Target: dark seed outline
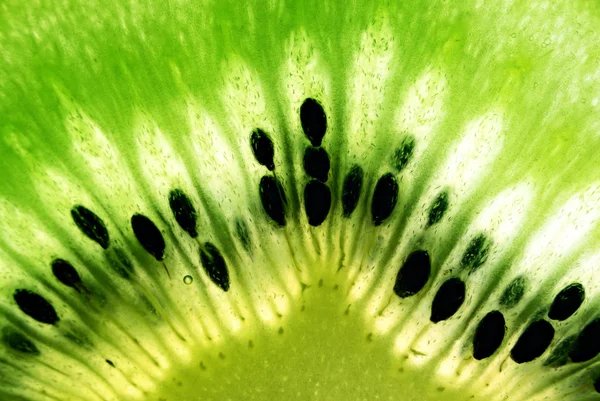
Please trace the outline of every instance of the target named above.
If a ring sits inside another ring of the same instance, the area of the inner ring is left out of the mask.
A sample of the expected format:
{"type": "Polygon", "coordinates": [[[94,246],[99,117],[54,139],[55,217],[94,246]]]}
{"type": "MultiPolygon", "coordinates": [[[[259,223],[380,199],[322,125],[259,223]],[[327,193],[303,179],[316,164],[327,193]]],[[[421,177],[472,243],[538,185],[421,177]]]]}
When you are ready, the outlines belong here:
{"type": "Polygon", "coordinates": [[[394,151],[391,164],[396,170],[399,173],[406,167],[412,158],[414,149],[416,142],[414,136],[408,134],[403,140],[399,148],[394,151]]]}
{"type": "Polygon", "coordinates": [[[362,187],[364,174],[363,170],[360,166],[355,164],[351,168],[344,180],[342,192],[342,201],[343,217],[348,218],[350,217],[358,205],[360,198],[362,187]]]}
{"type": "Polygon", "coordinates": [[[18,352],[31,355],[36,356],[40,355],[40,351],[34,342],[21,333],[13,329],[8,327],[4,327],[2,331],[2,341],[10,348],[18,352]]]}
{"type": "Polygon", "coordinates": [[[284,190],[277,178],[269,175],[266,175],[261,178],[259,185],[259,194],[263,208],[269,217],[280,226],[282,227],[286,225],[286,206],[287,202],[284,190]]]}
{"type": "Polygon", "coordinates": [[[260,128],[255,128],[250,135],[250,142],[252,151],[258,163],[266,167],[269,171],[273,171],[275,169],[274,158],[274,144],[270,137],[265,131],[260,128]]]}
{"type": "Polygon", "coordinates": [[[60,258],[55,258],[51,263],[51,267],[53,274],[57,280],[66,286],[79,290],[78,287],[82,284],[82,280],[74,266],[69,262],[65,260],[60,258]]]}
{"type": "Polygon", "coordinates": [[[42,296],[35,292],[25,289],[17,289],[13,294],[13,298],[22,312],[37,321],[44,324],[55,325],[60,320],[53,305],[42,296]]]}
{"type": "Polygon", "coordinates": [[[526,290],[527,283],[525,277],[521,276],[516,276],[509,284],[505,289],[502,294],[499,300],[499,304],[505,308],[510,309],[516,306],[520,302],[523,297],[526,290]]]}
{"type": "Polygon", "coordinates": [[[555,331],[551,323],[543,319],[530,323],[519,337],[517,341],[511,350],[510,354],[512,360],[519,364],[530,362],[542,356],[546,351],[554,339],[555,331]]]}
{"type": "Polygon", "coordinates": [[[71,210],[71,215],[73,220],[76,225],[85,236],[97,243],[104,249],[108,248],[110,244],[110,239],[108,231],[104,222],[100,217],[89,209],[82,205],[76,205],[71,210]]]}
{"type": "Polygon", "coordinates": [[[471,272],[474,272],[486,262],[492,243],[490,239],[483,233],[479,233],[470,240],[464,252],[460,264],[462,269],[467,269],[471,272]]]}
{"type": "Polygon", "coordinates": [[[331,206],[331,192],[328,186],[316,179],[312,179],[305,185],[304,195],[305,211],[309,225],[316,227],[321,225],[326,219],[329,213],[331,206]]]}
{"type": "Polygon", "coordinates": [[[315,98],[306,98],[300,107],[300,118],[303,131],[313,146],[321,146],[322,140],[327,130],[327,118],[323,107],[315,98]]]}
{"type": "Polygon", "coordinates": [[[572,283],[562,289],[555,297],[548,313],[548,317],[553,320],[560,321],[566,320],[578,311],[585,299],[585,288],[579,283],[572,283]]]}
{"type": "Polygon", "coordinates": [[[446,280],[440,287],[436,293],[432,302],[430,320],[435,323],[449,319],[456,314],[464,302],[466,294],[466,283],[457,277],[453,277],[446,280]]]}
{"type": "Polygon", "coordinates": [[[210,242],[205,242],[204,246],[200,251],[200,255],[201,263],[206,273],[214,284],[215,284],[225,292],[229,291],[230,285],[230,278],[227,265],[221,253],[217,247],[210,242]]]}
{"type": "Polygon", "coordinates": [[[600,352],[600,341],[597,340],[600,338],[600,316],[586,325],[580,333],[569,354],[570,360],[576,363],[589,361],[597,356],[600,352]]]}
{"type": "Polygon", "coordinates": [[[197,225],[197,212],[191,200],[183,190],[178,188],[170,191],[168,197],[169,205],[174,217],[180,228],[187,232],[191,238],[195,238],[198,236],[197,225]]]}
{"type": "Polygon", "coordinates": [[[144,215],[136,212],[131,218],[131,226],[135,236],[141,246],[158,261],[163,261],[165,256],[166,244],[163,236],[161,232],[154,222],[151,219],[144,215]]]}
{"type": "Polygon", "coordinates": [[[430,206],[428,217],[427,226],[430,227],[438,223],[443,218],[449,207],[450,195],[448,190],[442,190],[436,197],[430,206]]]}
{"type": "Polygon", "coordinates": [[[391,216],[397,204],[399,187],[395,176],[391,173],[386,173],[379,178],[376,184],[372,197],[371,210],[372,221],[375,226],[379,226],[387,219],[391,216]]]}
{"type": "Polygon", "coordinates": [[[563,366],[568,363],[569,359],[569,353],[575,343],[577,339],[577,335],[572,335],[567,337],[558,343],[554,348],[547,359],[544,361],[544,366],[558,367],[563,366]]]}
{"type": "Polygon", "coordinates": [[[477,360],[485,359],[493,355],[501,346],[504,340],[506,333],[506,322],[502,313],[498,310],[487,313],[478,324],[473,339],[473,357],[477,360]],[[494,337],[491,336],[498,333],[501,332],[501,335],[494,337]]]}
{"type": "Polygon", "coordinates": [[[321,147],[314,147],[310,146],[305,149],[303,160],[303,166],[305,173],[311,177],[324,183],[327,182],[330,169],[330,160],[327,151],[321,147]]]}
{"type": "Polygon", "coordinates": [[[427,251],[418,249],[412,252],[408,256],[399,271],[396,278],[393,290],[400,298],[405,298],[413,296],[417,294],[426,286],[431,274],[431,260],[427,251]]]}

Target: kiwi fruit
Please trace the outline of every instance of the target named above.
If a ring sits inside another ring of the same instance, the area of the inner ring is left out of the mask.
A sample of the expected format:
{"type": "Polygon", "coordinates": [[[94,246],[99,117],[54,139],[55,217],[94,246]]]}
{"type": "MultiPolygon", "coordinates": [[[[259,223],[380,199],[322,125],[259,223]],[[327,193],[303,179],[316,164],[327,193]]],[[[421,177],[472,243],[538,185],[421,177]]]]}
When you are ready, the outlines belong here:
{"type": "Polygon", "coordinates": [[[122,1],[104,0],[3,1],[0,28],[0,155],[0,400],[180,401],[211,400],[600,400],[600,189],[598,104],[600,85],[599,9],[593,2],[509,1],[482,2],[414,1],[373,2],[286,0],[235,2],[228,0],[122,1]]]}

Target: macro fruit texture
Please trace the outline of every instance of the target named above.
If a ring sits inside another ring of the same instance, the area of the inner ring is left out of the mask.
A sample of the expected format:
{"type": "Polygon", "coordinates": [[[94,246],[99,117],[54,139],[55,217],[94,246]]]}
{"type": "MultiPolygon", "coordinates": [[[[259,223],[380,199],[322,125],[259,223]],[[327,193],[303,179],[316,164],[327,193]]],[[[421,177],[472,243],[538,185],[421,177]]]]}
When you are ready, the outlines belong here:
{"type": "Polygon", "coordinates": [[[294,400],[600,400],[600,278],[600,192],[598,95],[600,63],[598,6],[590,2],[512,1],[478,2],[418,1],[168,1],[4,1],[0,7],[0,171],[0,399],[5,400],[294,400]]]}

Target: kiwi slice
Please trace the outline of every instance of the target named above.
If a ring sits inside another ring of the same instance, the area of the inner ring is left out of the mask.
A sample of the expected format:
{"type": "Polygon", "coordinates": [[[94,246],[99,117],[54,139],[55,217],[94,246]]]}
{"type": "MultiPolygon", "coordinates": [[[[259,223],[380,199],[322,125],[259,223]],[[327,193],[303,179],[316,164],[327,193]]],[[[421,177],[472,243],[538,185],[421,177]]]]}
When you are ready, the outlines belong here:
{"type": "Polygon", "coordinates": [[[3,1],[0,28],[0,171],[0,400],[142,400],[165,401],[222,400],[600,400],[600,252],[599,83],[598,8],[589,2],[325,1],[106,1],[8,1],[3,1]]]}

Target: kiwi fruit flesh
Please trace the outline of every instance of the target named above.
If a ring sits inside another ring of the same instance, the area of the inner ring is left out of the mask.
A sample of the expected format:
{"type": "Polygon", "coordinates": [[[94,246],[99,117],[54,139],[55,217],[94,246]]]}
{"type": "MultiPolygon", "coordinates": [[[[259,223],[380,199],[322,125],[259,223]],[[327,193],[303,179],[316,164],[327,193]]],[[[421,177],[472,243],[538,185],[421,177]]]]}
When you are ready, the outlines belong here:
{"type": "Polygon", "coordinates": [[[110,0],[23,2],[4,1],[0,21],[0,155],[0,396],[1,400],[142,400],[165,401],[226,400],[600,400],[600,246],[600,169],[597,165],[600,49],[595,38],[600,25],[598,6],[589,2],[434,2],[254,1],[247,4],[228,0],[119,2],[110,0]]]}

